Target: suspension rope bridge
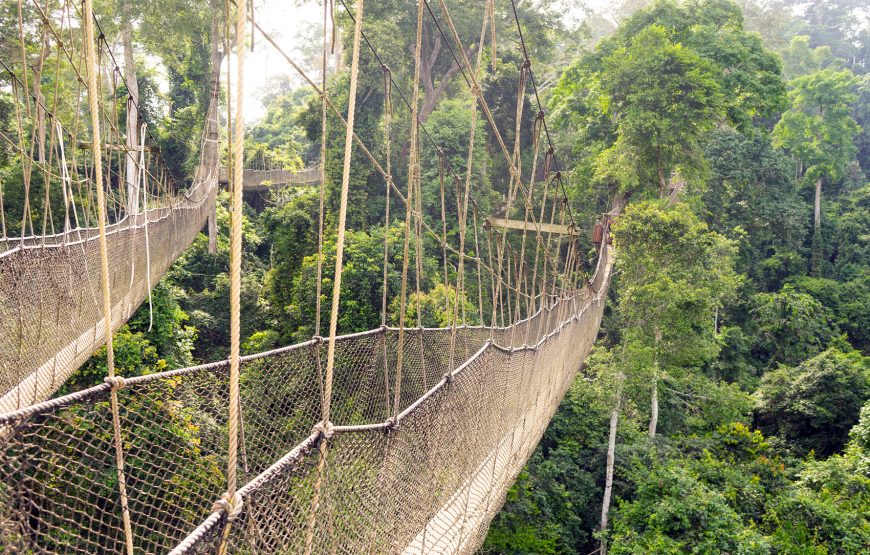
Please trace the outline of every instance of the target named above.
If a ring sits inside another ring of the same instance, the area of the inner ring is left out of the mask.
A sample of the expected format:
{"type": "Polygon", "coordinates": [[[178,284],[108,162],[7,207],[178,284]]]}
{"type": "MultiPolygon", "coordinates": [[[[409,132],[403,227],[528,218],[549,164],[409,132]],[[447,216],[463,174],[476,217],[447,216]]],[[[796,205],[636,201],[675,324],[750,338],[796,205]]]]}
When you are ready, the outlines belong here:
{"type": "Polygon", "coordinates": [[[196,177],[186,193],[178,193],[158,155],[149,157],[143,128],[138,148],[131,148],[121,129],[115,97],[117,87],[101,68],[113,59],[103,38],[95,39],[91,0],[78,7],[65,0],[61,10],[37,19],[43,54],[51,37],[81,35],[56,46],[58,59],[82,76],[75,123],[62,124],[29,83],[23,22],[21,71],[4,62],[19,111],[17,135],[8,141],[19,153],[26,192],[34,175],[44,174],[43,231],[34,234],[31,205],[20,220],[20,236],[8,235],[0,191],[5,250],[0,256],[0,324],[4,387],[0,404],[0,553],[473,553],[592,346],[600,325],[612,264],[611,248],[602,240],[591,280],[584,279],[581,241],[547,127],[515,7],[511,7],[522,46],[512,150],[496,124],[480,83],[487,37],[496,61],[495,0],[485,2],[475,64],[468,59],[445,1],[417,0],[414,89],[406,96],[363,29],[365,1],[344,8],[353,25],[347,112],[337,107],[326,85],[332,2],[323,2],[322,81],[314,82],[254,20],[246,2],[227,2],[226,21],[235,20],[235,113],[228,124],[232,181],[230,292],[231,351],[228,360],[134,377],[115,376],[110,333],[147,297],[150,288],[199,231],[211,211],[219,179],[216,77],[196,177]],[[244,61],[249,21],[253,30],[279,52],[321,98],[320,205],[315,329],[320,329],[325,197],[327,124],[338,124],[345,134],[328,336],[262,353],[240,357],[241,196],[244,183],[244,61]],[[381,328],[338,335],[344,240],[353,148],[362,152],[386,187],[385,226],[393,201],[404,208],[398,326],[387,325],[389,238],[385,237],[381,328]],[[455,169],[419,118],[422,34],[427,16],[441,34],[470,89],[473,103],[466,167],[455,169]],[[503,218],[486,218],[473,194],[475,139],[481,115],[509,170],[503,218]],[[384,152],[381,158],[353,131],[363,41],[384,74],[384,152]],[[414,328],[406,315],[421,294],[422,261],[427,244],[440,250],[444,283],[456,292],[445,300],[449,327],[423,328],[418,308],[414,328]],[[105,383],[45,401],[102,341],[108,345],[108,374],[105,383]],[[430,223],[422,207],[422,134],[436,151],[442,225],[430,223]],[[408,108],[407,175],[402,189],[391,144],[404,121],[393,116],[395,92],[408,108]],[[528,83],[538,101],[530,148],[521,143],[528,83]],[[459,240],[448,237],[446,199],[453,196],[459,240]],[[63,190],[62,218],[51,212],[50,183],[63,190]],[[52,131],[46,154],[39,113],[52,131]],[[475,315],[459,299],[476,292],[475,315]],[[531,151],[532,170],[523,172],[523,151],[531,151]],[[89,135],[91,148],[79,148],[78,134],[89,135]],[[63,222],[61,234],[50,230],[53,221],[63,222]]]}
{"type": "MultiPolygon", "coordinates": [[[[261,191],[289,186],[314,185],[319,184],[321,177],[321,168],[314,166],[297,171],[281,169],[264,169],[244,168],[243,173],[243,190],[261,191]]],[[[219,180],[221,184],[230,184],[230,173],[228,168],[221,168],[219,180]]]]}

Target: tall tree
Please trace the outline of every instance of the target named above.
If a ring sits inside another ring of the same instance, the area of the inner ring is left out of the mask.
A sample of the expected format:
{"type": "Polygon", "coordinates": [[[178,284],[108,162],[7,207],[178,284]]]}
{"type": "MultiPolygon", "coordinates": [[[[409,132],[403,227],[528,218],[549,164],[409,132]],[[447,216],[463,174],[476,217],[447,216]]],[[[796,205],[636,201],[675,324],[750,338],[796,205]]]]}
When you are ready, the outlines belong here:
{"type": "Polygon", "coordinates": [[[554,93],[552,103],[557,121],[571,129],[569,139],[582,181],[631,189],[647,186],[666,194],[673,174],[685,178],[699,177],[705,165],[699,142],[704,133],[718,125],[729,125],[748,135],[785,108],[785,90],[779,58],[764,47],[758,36],[744,30],[741,9],[729,0],[691,0],[684,3],[660,0],[624,21],[615,35],[604,41],[565,72],[554,93]]]}
{"type": "Polygon", "coordinates": [[[713,74],[713,67],[692,51],[670,41],[664,28],[655,24],[649,26],[632,39],[627,47],[619,48],[603,61],[607,77],[603,84],[608,95],[610,115],[616,121],[618,137],[614,145],[601,153],[597,161],[598,173],[622,182],[643,186],[656,183],[662,196],[667,192],[671,176],[674,171],[688,172],[697,168],[697,144],[701,134],[712,127],[717,118],[722,115],[722,96],[713,74]]]}
{"type": "Polygon", "coordinates": [[[660,381],[670,373],[679,374],[702,365],[716,356],[719,350],[714,320],[714,312],[737,283],[733,268],[734,243],[709,230],[683,203],[667,208],[658,203],[642,203],[628,208],[613,226],[614,242],[617,249],[618,286],[621,296],[617,310],[624,332],[623,341],[628,343],[630,356],[646,360],[651,395],[650,408],[649,436],[655,436],[658,424],[660,381]]]}
{"type": "Polygon", "coordinates": [[[849,70],[824,69],[818,72],[800,77],[792,81],[789,96],[791,106],[774,128],[774,144],[792,153],[801,165],[801,174],[815,183],[814,208],[814,224],[812,258],[812,270],[815,275],[822,275],[821,202],[823,180],[835,181],[841,178],[847,165],[853,158],[857,150],[853,141],[860,129],[852,117],[850,107],[855,98],[853,90],[856,81],[849,70]]]}

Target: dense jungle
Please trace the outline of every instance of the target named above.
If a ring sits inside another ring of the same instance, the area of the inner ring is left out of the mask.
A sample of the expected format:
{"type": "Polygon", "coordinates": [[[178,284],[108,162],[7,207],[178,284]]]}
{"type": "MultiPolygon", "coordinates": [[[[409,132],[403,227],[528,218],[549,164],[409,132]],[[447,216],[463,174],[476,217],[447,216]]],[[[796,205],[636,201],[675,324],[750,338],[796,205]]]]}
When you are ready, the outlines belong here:
{"type": "MultiPolygon", "coordinates": [[[[870,6],[862,0],[626,0],[620,3],[534,0],[516,3],[573,214],[589,275],[594,271],[593,225],[617,203],[625,206],[610,226],[616,261],[599,340],[493,522],[481,554],[860,554],[870,550],[870,6]]],[[[198,161],[214,56],[211,39],[225,3],[212,0],[100,0],[96,7],[106,32],[130,61],[143,114],[177,183],[190,183],[198,161]]],[[[313,184],[268,192],[246,192],[241,291],[242,353],[250,354],[328,334],[328,317],[316,327],[319,187],[313,184]]],[[[218,194],[216,251],[203,231],[155,286],[151,297],[113,337],[116,372],[129,378],[229,356],[229,192],[218,194]]],[[[381,327],[385,243],[388,247],[387,286],[392,295],[401,285],[403,223],[395,218],[385,227],[385,185],[363,154],[353,153],[338,332],[348,333],[381,327]]],[[[321,99],[289,72],[273,74],[260,92],[264,115],[246,124],[245,153],[247,167],[298,170],[318,164],[321,145],[321,99]]],[[[430,21],[424,24],[420,119],[450,165],[464,169],[474,103],[461,71],[430,21]]],[[[401,182],[407,175],[408,114],[398,108],[398,92],[385,99],[381,62],[362,52],[355,132],[376,152],[383,153],[387,112],[394,122],[395,173],[401,182]]],[[[510,2],[496,2],[497,45],[482,52],[482,62],[493,68],[482,85],[499,127],[512,130],[522,65],[510,2]]],[[[389,65],[398,89],[411,90],[416,3],[409,0],[368,1],[365,30],[389,65]]],[[[441,248],[428,239],[411,273],[420,285],[409,297],[405,316],[426,326],[452,325],[455,274],[444,275],[441,248]]],[[[332,114],[327,127],[325,211],[321,305],[330,306],[345,130],[332,114]]],[[[493,135],[481,123],[472,186],[481,218],[502,211],[510,173],[493,135]]],[[[351,21],[336,2],[335,61],[327,77],[335,103],[347,106],[351,21]]],[[[440,223],[443,202],[437,153],[422,150],[422,211],[440,223]]],[[[458,33],[476,55],[480,2],[450,0],[458,33]]],[[[104,347],[65,383],[62,394],[102,383],[107,363],[104,347]]],[[[473,278],[459,300],[464,323],[475,325],[493,309],[473,278]]],[[[321,27],[299,35],[299,51],[313,73],[319,69],[321,27]]],[[[527,91],[523,143],[532,144],[538,110],[535,97],[527,91]]],[[[0,85],[0,132],[14,126],[14,102],[0,85]]],[[[16,181],[13,151],[0,146],[0,183],[16,181]]],[[[20,214],[24,201],[6,186],[3,211],[20,214]]],[[[197,434],[181,424],[161,433],[180,443],[197,434]]],[[[0,28],[0,54],[15,43],[18,28],[0,28]]],[[[395,299],[386,306],[386,323],[397,324],[401,307],[395,299]]],[[[3,21],[16,22],[16,2],[2,2],[3,21]]],[[[461,230],[449,220],[444,233],[455,242],[461,230]]],[[[228,98],[223,92],[219,114],[225,129],[228,98]]],[[[394,214],[405,210],[392,198],[394,214]]]]}

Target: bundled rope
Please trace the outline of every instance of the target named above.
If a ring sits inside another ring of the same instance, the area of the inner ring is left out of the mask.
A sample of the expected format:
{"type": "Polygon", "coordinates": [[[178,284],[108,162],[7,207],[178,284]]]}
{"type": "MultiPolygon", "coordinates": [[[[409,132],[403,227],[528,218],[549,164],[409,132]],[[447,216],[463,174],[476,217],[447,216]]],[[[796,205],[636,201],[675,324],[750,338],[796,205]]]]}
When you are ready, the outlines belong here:
{"type": "MultiPolygon", "coordinates": [[[[419,120],[418,115],[420,92],[423,7],[426,0],[418,0],[417,19],[417,30],[414,54],[415,62],[415,70],[413,82],[409,164],[403,252],[403,263],[399,310],[399,327],[394,394],[394,410],[398,410],[401,393],[401,381],[404,351],[404,343],[407,295],[407,283],[409,259],[409,249],[413,200],[415,192],[415,180],[419,178],[418,165],[418,156],[419,120]]],[[[420,309],[418,295],[417,304],[417,311],[419,315],[420,309]]]]}
{"type": "Polygon", "coordinates": [[[247,10],[248,6],[247,2],[243,1],[237,4],[236,25],[236,69],[237,77],[236,86],[235,127],[233,137],[233,169],[230,238],[230,327],[228,445],[227,472],[227,490],[222,499],[225,503],[216,506],[225,507],[227,516],[218,548],[219,555],[225,555],[231,526],[241,509],[243,500],[237,493],[237,480],[240,431],[240,394],[239,390],[240,372],[240,308],[242,243],[244,143],[244,70],[247,10]]]}

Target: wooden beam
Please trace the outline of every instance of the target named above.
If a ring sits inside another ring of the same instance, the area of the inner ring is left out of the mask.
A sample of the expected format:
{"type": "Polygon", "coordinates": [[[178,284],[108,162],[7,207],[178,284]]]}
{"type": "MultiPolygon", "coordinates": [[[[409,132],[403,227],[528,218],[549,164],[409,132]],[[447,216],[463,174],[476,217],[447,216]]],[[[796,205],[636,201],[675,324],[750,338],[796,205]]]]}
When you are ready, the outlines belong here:
{"type": "MultiPolygon", "coordinates": [[[[493,227],[512,230],[521,230],[525,229],[531,233],[535,233],[537,228],[534,223],[530,222],[526,223],[524,221],[499,218],[487,218],[486,224],[493,227]]],[[[564,235],[579,236],[580,234],[578,230],[572,226],[546,223],[540,223],[539,226],[542,233],[551,233],[559,235],[564,235]]]]}

